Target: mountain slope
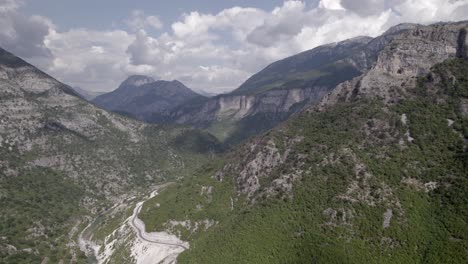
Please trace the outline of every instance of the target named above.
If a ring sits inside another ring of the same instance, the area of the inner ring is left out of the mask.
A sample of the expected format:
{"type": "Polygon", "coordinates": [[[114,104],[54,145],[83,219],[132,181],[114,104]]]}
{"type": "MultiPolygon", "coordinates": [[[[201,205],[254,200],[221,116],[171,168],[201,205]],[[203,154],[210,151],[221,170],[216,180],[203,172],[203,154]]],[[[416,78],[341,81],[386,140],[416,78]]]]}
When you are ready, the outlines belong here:
{"type": "Polygon", "coordinates": [[[211,138],[191,129],[175,127],[152,126],[102,110],[80,98],[72,89],[4,50],[0,48],[0,157],[0,206],[2,213],[0,217],[0,263],[40,263],[45,259],[55,263],[84,257],[78,248],[76,237],[92,216],[115,202],[130,196],[156,183],[182,176],[193,168],[195,164],[206,158],[196,147],[180,149],[178,139],[182,135],[193,135],[194,140],[205,140],[208,146],[202,152],[210,154],[217,145],[211,138]]]}
{"type": "Polygon", "coordinates": [[[362,75],[337,87],[317,104],[268,133],[252,140],[231,154],[226,161],[206,166],[194,176],[173,187],[179,192],[168,190],[145,204],[140,215],[150,230],[168,229],[190,241],[192,247],[180,256],[179,263],[410,263],[462,263],[468,258],[468,202],[466,194],[468,190],[468,65],[466,33],[468,22],[418,26],[400,34],[379,52],[374,66],[362,75]],[[214,224],[204,228],[197,228],[206,221],[214,224]]]}
{"type": "Polygon", "coordinates": [[[273,89],[290,88],[304,88],[316,86],[335,86],[342,82],[358,75],[368,68],[369,61],[363,51],[372,38],[368,37],[359,37],[354,39],[332,44],[326,45],[307,51],[301,53],[274,63],[264,69],[250,78],[237,89],[231,93],[235,95],[249,95],[258,93],[273,89]]]}
{"type": "Polygon", "coordinates": [[[170,111],[174,108],[182,104],[195,98],[204,98],[197,94],[178,81],[156,81],[150,77],[142,76],[131,76],[126,80],[117,89],[109,93],[97,97],[92,101],[97,105],[111,111],[128,114],[138,119],[156,123],[163,123],[168,121],[170,111]]]}

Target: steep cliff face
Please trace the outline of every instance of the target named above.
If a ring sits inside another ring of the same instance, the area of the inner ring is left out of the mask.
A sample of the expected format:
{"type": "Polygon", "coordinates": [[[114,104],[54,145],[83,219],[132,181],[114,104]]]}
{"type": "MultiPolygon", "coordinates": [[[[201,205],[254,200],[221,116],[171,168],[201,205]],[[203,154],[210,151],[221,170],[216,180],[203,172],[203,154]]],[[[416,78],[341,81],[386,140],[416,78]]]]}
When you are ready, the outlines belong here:
{"type": "Polygon", "coordinates": [[[187,113],[177,113],[176,122],[181,123],[197,124],[202,123],[208,123],[214,121],[222,121],[227,119],[237,121],[249,116],[258,114],[277,113],[290,113],[294,105],[309,102],[314,102],[317,98],[321,98],[327,91],[327,87],[314,87],[316,88],[296,89],[276,89],[256,95],[222,95],[215,98],[204,103],[200,110],[187,113]]]}

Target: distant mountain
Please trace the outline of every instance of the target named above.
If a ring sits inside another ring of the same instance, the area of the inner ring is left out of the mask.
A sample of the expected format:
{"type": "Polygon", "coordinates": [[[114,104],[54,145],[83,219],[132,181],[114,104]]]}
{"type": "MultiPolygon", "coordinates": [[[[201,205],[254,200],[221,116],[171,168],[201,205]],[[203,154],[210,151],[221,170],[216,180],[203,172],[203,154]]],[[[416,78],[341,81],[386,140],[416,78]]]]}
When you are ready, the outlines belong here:
{"type": "Polygon", "coordinates": [[[100,92],[90,91],[83,89],[79,87],[73,87],[71,88],[85,99],[89,101],[93,100],[95,98],[100,95],[104,94],[104,92],[100,92]]]}
{"type": "Polygon", "coordinates": [[[175,123],[188,124],[203,127],[223,141],[234,144],[253,135],[259,134],[272,128],[309,105],[318,101],[340,83],[355,78],[372,67],[376,62],[378,53],[382,48],[400,33],[418,26],[414,24],[401,24],[390,29],[385,33],[377,38],[359,37],[336,43],[324,45],[301,53],[271,64],[261,71],[250,78],[237,89],[230,93],[213,97],[207,100],[198,100],[191,104],[185,104],[175,109],[171,114],[175,123]]]}
{"type": "Polygon", "coordinates": [[[208,91],[199,90],[197,91],[195,91],[199,94],[206,97],[213,97],[219,94],[220,93],[206,92],[208,91]]]}
{"type": "Polygon", "coordinates": [[[171,81],[156,81],[151,77],[136,75],[130,77],[126,80],[114,91],[99,96],[94,99],[93,103],[107,110],[126,114],[147,122],[160,123],[168,122],[170,118],[170,114],[171,110],[187,102],[196,98],[205,98],[194,92],[177,80],[171,81]]]}
{"type": "Polygon", "coordinates": [[[367,53],[364,52],[368,43],[373,39],[369,37],[358,37],[352,39],[337,43],[325,45],[293,56],[276,62],[268,66],[264,69],[251,77],[238,88],[231,93],[234,95],[252,95],[275,89],[295,89],[300,88],[333,86],[358,75],[363,71],[368,68],[371,61],[367,53]]]}

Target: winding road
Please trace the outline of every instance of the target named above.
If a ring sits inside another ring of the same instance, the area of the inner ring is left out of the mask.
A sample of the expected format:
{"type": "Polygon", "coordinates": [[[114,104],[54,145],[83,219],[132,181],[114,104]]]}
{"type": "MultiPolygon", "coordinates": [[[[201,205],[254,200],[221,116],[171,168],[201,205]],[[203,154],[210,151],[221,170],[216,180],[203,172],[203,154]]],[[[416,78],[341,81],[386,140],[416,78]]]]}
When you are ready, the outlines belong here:
{"type": "Polygon", "coordinates": [[[189,248],[186,242],[183,242],[175,238],[172,239],[166,235],[166,239],[159,238],[158,236],[164,236],[163,233],[156,232],[152,233],[147,233],[145,230],[145,225],[142,220],[138,218],[138,214],[139,214],[143,205],[144,201],[136,204],[136,206],[129,222],[132,227],[136,232],[139,238],[147,242],[158,244],[181,247],[185,249],[189,249],[189,248]]]}

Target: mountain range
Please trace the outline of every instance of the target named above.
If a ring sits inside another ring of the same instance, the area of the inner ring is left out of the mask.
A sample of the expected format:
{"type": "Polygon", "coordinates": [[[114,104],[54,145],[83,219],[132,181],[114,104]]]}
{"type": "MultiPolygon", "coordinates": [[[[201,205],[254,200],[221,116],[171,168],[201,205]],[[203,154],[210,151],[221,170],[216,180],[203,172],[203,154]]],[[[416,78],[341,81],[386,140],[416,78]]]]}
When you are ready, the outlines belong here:
{"type": "MultiPolygon", "coordinates": [[[[155,90],[166,82],[160,81],[159,85],[146,85],[146,89],[129,89],[125,81],[117,90],[97,98],[93,102],[109,110],[124,113],[129,113],[135,117],[148,122],[159,123],[172,123],[190,125],[204,129],[228,145],[236,144],[251,136],[267,131],[312,104],[318,101],[338,84],[358,76],[372,67],[375,63],[379,52],[396,36],[403,31],[418,26],[414,24],[401,24],[390,29],[378,38],[360,37],[318,47],[313,49],[273,63],[244,82],[241,86],[230,93],[211,97],[197,96],[186,87],[171,87],[179,97],[166,96],[167,92],[161,90],[160,94],[154,92],[150,95],[148,86],[153,86],[155,90]]],[[[149,78],[143,76],[133,78],[149,78]]]]}

